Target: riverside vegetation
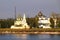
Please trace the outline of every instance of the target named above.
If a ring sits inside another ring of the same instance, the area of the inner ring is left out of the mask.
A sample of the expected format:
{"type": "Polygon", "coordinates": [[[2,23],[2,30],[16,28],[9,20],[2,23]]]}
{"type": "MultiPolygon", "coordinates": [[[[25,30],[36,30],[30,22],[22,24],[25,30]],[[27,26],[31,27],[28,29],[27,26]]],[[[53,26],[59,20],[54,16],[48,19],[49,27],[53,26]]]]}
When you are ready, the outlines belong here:
{"type": "MultiPolygon", "coordinates": [[[[13,19],[6,19],[8,20],[4,19],[0,19],[0,28],[10,28],[11,26],[12,25],[13,25],[15,20],[13,19]]],[[[38,26],[38,22],[37,18],[26,18],[27,22],[31,29],[32,28],[40,28],[38,26]]],[[[53,29],[54,27],[54,22],[52,18],[50,18],[51,26],[53,29]]],[[[60,28],[60,20],[58,20],[57,23],[56,27],[59,28],[60,28]]]]}
{"type": "MultiPolygon", "coordinates": [[[[38,14],[34,17],[29,18],[27,16],[26,21],[27,21],[27,23],[30,26],[30,28],[40,28],[38,27],[39,24],[38,24],[38,21],[39,19],[38,19],[40,16],[45,16],[45,15],[43,15],[43,13],[42,12],[38,12],[38,14]],[[41,15],[40,15],[41,14],[41,15]]],[[[0,19],[0,28],[10,28],[12,24],[13,25],[15,20],[16,20],[12,18],[8,18],[8,19],[0,19]]],[[[55,14],[55,13],[52,13],[52,15],[51,15],[52,17],[50,17],[50,22],[51,22],[51,25],[50,26],[51,26],[51,28],[54,28],[54,19],[56,19],[58,21],[56,22],[56,28],[60,28],[60,14],[55,14]],[[52,18],[52,17],[54,17],[52,18]]]]}

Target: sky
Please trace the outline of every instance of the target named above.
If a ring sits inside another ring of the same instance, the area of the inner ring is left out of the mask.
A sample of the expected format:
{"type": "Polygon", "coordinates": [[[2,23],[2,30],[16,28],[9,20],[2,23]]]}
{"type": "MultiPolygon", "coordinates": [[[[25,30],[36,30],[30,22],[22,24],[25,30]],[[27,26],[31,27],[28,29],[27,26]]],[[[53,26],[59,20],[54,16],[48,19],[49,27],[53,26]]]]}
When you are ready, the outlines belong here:
{"type": "Polygon", "coordinates": [[[39,10],[40,11],[46,16],[49,17],[52,11],[53,12],[60,13],[60,0],[0,0],[0,19],[10,18],[14,18],[15,16],[15,6],[16,8],[16,14],[19,15],[19,13],[22,17],[25,12],[26,16],[27,17],[33,17],[38,14],[39,10]]]}

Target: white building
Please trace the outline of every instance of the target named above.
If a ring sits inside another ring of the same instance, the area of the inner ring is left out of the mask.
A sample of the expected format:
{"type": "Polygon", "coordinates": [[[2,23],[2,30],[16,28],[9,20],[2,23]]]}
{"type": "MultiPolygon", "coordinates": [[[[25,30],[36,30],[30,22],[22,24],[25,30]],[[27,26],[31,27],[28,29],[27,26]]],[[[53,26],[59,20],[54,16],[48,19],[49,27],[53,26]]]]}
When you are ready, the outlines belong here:
{"type": "Polygon", "coordinates": [[[39,13],[40,16],[38,18],[39,18],[39,21],[38,20],[39,28],[52,28],[50,26],[51,23],[50,23],[50,18],[47,18],[47,19],[43,15],[40,15],[43,14],[41,12],[39,13]],[[41,14],[40,14],[41,13],[41,14]]]}
{"type": "Polygon", "coordinates": [[[25,16],[25,13],[23,17],[24,18],[17,17],[16,22],[15,20],[14,25],[11,26],[11,29],[29,29],[30,28],[27,24],[25,16]]]}

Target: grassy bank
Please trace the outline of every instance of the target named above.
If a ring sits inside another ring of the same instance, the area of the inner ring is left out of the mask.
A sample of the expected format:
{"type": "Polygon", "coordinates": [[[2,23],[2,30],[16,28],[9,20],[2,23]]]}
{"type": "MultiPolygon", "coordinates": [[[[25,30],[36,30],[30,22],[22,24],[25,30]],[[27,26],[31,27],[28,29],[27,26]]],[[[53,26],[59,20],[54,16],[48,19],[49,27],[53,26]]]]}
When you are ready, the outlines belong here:
{"type": "Polygon", "coordinates": [[[56,28],[46,29],[39,28],[38,30],[38,28],[28,29],[16,29],[4,28],[0,28],[0,34],[4,34],[7,33],[5,34],[10,33],[16,34],[14,33],[26,34],[60,34],[60,28],[56,28]]]}
{"type": "Polygon", "coordinates": [[[27,29],[16,29],[4,28],[0,28],[0,32],[6,31],[10,31],[15,32],[13,31],[18,32],[60,32],[60,28],[56,28],[46,29],[39,28],[27,29]]]}

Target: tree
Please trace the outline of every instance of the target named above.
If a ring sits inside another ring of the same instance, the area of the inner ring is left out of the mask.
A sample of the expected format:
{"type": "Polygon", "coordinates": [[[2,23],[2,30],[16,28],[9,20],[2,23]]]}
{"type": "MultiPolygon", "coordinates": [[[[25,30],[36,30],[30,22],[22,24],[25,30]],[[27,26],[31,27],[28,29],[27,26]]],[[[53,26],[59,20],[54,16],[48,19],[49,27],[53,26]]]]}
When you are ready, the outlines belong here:
{"type": "Polygon", "coordinates": [[[50,19],[51,25],[50,25],[53,29],[54,27],[54,21],[51,17],[50,19]]]}
{"type": "Polygon", "coordinates": [[[0,21],[0,27],[3,28],[10,28],[12,24],[13,26],[14,23],[14,19],[5,19],[7,20],[3,19],[0,21]]]}
{"type": "Polygon", "coordinates": [[[31,29],[32,28],[37,28],[38,26],[38,21],[36,17],[34,18],[27,18],[27,22],[31,29]]]}
{"type": "Polygon", "coordinates": [[[60,20],[58,20],[57,23],[57,27],[60,28],[60,20]]]}
{"type": "MultiPolygon", "coordinates": [[[[60,22],[60,14],[53,12],[52,11],[51,17],[53,20],[53,22],[55,18],[56,20],[56,27],[57,29],[60,25],[59,26],[60,22]]],[[[52,22],[51,20],[52,24],[54,23],[52,22]]]]}

